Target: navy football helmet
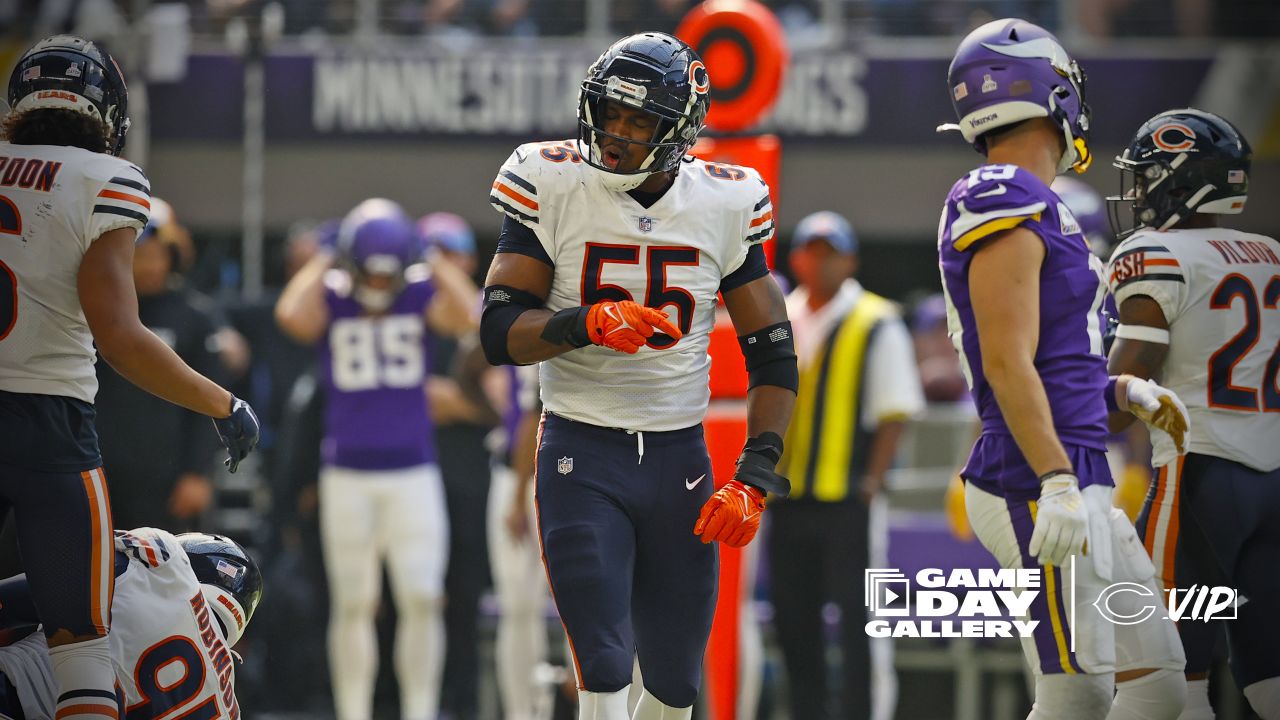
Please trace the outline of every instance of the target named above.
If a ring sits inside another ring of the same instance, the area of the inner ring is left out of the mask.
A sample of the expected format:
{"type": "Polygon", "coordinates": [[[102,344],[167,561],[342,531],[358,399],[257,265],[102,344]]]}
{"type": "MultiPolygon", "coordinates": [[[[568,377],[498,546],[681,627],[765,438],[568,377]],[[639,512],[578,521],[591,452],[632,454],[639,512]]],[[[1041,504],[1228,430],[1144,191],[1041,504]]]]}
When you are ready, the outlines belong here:
{"type": "Polygon", "coordinates": [[[176,537],[190,562],[210,610],[218,617],[227,633],[227,644],[233,647],[242,636],[261,598],[263,583],[262,576],[256,564],[241,545],[226,536],[200,533],[184,533],[176,537]]]}
{"type": "Polygon", "coordinates": [[[64,109],[88,115],[102,122],[110,128],[109,153],[118,156],[123,149],[130,124],[127,111],[127,88],[118,64],[107,52],[92,42],[72,35],[56,35],[40,41],[23,55],[14,68],[9,79],[7,101],[13,113],[39,109],[64,109]]]}
{"type": "Polygon", "coordinates": [[[593,64],[581,86],[578,105],[579,151],[588,164],[602,172],[601,179],[613,190],[624,191],[636,188],[652,173],[673,170],[693,145],[704,126],[710,103],[710,83],[706,68],[694,50],[681,40],[663,33],[649,32],[626,37],[613,44],[593,64]],[[604,101],[615,102],[647,112],[658,119],[652,138],[646,142],[632,140],[608,133],[604,128],[604,101]],[[605,139],[615,141],[625,149],[635,143],[651,149],[637,170],[619,172],[603,163],[601,145],[605,139]]]}
{"type": "Polygon", "coordinates": [[[1140,227],[1167,230],[1194,213],[1217,214],[1237,214],[1243,211],[1247,196],[1252,152],[1247,140],[1230,122],[1211,113],[1189,108],[1163,112],[1151,118],[1141,126],[1123,153],[1112,164],[1121,171],[1121,195],[1107,198],[1111,205],[1112,224],[1118,236],[1125,237],[1140,227]],[[1133,210],[1133,227],[1122,231],[1119,211],[1127,203],[1133,210]]]}
{"type": "Polygon", "coordinates": [[[353,296],[368,311],[377,313],[387,310],[404,287],[404,269],[422,258],[421,238],[413,221],[398,204],[388,199],[373,198],[364,201],[351,210],[342,221],[338,230],[337,247],[341,261],[353,278],[353,296]],[[376,287],[370,286],[369,279],[374,276],[390,278],[389,282],[376,287]]]}

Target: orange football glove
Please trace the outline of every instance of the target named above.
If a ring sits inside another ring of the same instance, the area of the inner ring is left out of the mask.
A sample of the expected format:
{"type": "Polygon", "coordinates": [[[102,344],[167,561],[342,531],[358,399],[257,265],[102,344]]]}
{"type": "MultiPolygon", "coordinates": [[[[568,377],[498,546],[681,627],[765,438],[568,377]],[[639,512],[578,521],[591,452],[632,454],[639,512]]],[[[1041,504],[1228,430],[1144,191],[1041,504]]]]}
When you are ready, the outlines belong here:
{"type": "Polygon", "coordinates": [[[703,506],[694,528],[694,534],[699,535],[704,544],[717,540],[733,547],[743,547],[753,539],[759,528],[765,505],[765,496],[760,490],[744,484],[737,480],[731,480],[713,494],[703,506]]]}
{"type": "Polygon", "coordinates": [[[601,301],[589,307],[586,320],[587,334],[592,343],[621,352],[632,354],[637,352],[655,332],[662,332],[679,341],[683,334],[661,311],[641,305],[633,301],[601,301]]]}

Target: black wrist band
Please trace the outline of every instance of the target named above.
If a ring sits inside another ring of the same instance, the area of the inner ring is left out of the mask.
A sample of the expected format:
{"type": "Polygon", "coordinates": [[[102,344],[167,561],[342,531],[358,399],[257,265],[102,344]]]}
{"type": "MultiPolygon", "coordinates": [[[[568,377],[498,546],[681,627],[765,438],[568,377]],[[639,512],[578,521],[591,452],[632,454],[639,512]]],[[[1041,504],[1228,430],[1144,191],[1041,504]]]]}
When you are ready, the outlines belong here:
{"type": "Polygon", "coordinates": [[[568,344],[576,348],[581,348],[592,344],[586,329],[587,307],[581,306],[556,312],[547,322],[543,331],[540,335],[541,339],[553,344],[568,344]]]}
{"type": "Polygon", "coordinates": [[[749,452],[757,454],[769,459],[775,467],[779,461],[784,451],[783,439],[776,433],[766,431],[758,436],[749,438],[744,447],[744,453],[749,452]]]}
{"type": "Polygon", "coordinates": [[[1054,477],[1061,475],[1069,475],[1075,478],[1075,472],[1071,469],[1056,469],[1047,472],[1040,476],[1038,480],[1041,485],[1054,477]]]}

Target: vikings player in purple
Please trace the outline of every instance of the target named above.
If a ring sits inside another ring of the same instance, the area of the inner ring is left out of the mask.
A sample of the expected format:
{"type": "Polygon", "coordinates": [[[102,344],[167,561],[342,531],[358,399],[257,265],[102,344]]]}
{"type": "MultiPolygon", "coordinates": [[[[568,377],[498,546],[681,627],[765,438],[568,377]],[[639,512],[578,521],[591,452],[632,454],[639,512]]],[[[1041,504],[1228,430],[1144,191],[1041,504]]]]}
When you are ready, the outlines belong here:
{"type": "Polygon", "coordinates": [[[444,644],[442,614],[448,531],[444,495],[424,386],[427,370],[428,331],[455,334],[475,327],[473,307],[479,291],[461,271],[446,261],[420,265],[421,244],[411,219],[392,201],[370,198],[353,209],[340,224],[335,238],[340,266],[333,268],[334,253],[322,252],[292,278],[275,307],[280,327],[300,342],[317,344],[326,401],[320,492],[321,532],[331,596],[329,656],[337,720],[366,720],[372,716],[377,657],[374,622],[384,558],[388,565],[397,613],[395,668],[400,687],[402,718],[422,720],[436,717],[444,644]]]}
{"type": "MultiPolygon", "coordinates": [[[[1152,566],[1126,516],[1111,507],[1112,480],[1105,456],[1108,406],[1123,405],[1159,428],[1185,432],[1185,418],[1167,390],[1133,377],[1108,378],[1102,344],[1103,269],[1066,206],[1048,185],[1069,168],[1082,173],[1091,160],[1087,142],[1090,112],[1084,100],[1084,74],[1050,33],[1025,21],[1009,19],[986,23],[963,40],[949,68],[948,85],[960,123],[952,126],[989,161],[960,179],[949,193],[939,226],[939,251],[950,333],[960,355],[983,426],[964,470],[968,516],[978,538],[1005,568],[1042,568],[1042,581],[1026,619],[1039,621],[1031,637],[1022,638],[1024,652],[1037,678],[1032,720],[1174,720],[1181,711],[1185,689],[1182,652],[1161,608],[1144,623],[1112,625],[1092,603],[1110,583],[1135,582],[1155,592],[1152,566]]],[[[1131,615],[1139,609],[1123,606],[1138,594],[1131,593],[1107,606],[1113,613],[1131,615]]]]}

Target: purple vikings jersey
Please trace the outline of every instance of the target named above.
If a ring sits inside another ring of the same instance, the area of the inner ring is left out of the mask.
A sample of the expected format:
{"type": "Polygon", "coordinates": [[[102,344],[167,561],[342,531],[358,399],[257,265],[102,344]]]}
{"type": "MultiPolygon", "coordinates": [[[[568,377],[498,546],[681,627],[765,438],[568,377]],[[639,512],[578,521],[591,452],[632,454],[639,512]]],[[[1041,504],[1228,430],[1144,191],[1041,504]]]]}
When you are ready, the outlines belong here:
{"type": "MultiPolygon", "coordinates": [[[[1047,250],[1040,273],[1039,341],[1034,363],[1047,394],[1057,435],[1074,462],[1081,462],[1081,448],[1105,450],[1107,412],[1103,395],[1108,379],[1102,348],[1103,319],[1100,312],[1106,293],[1102,262],[1093,254],[1074,217],[1056,194],[1032,173],[1012,165],[987,165],[974,170],[954,185],[948,197],[939,228],[940,267],[947,304],[949,333],[959,354],[982,422],[982,433],[961,475],[986,490],[1014,498],[1038,496],[1038,479],[1016,445],[984,374],[968,283],[969,262],[981,242],[1002,231],[1023,225],[1041,237],[1047,250]]],[[[1091,462],[1075,468],[1082,486],[1113,483],[1107,470],[1091,462]]]]}
{"type": "Polygon", "coordinates": [[[325,280],[325,298],[332,321],[320,345],[321,373],[326,393],[325,434],[321,449],[324,464],[363,470],[398,469],[436,462],[437,455],[424,387],[427,371],[427,341],[424,311],[435,290],[420,265],[406,270],[406,284],[386,313],[376,316],[366,315],[352,294],[350,278],[344,271],[330,271],[325,280]]]}

